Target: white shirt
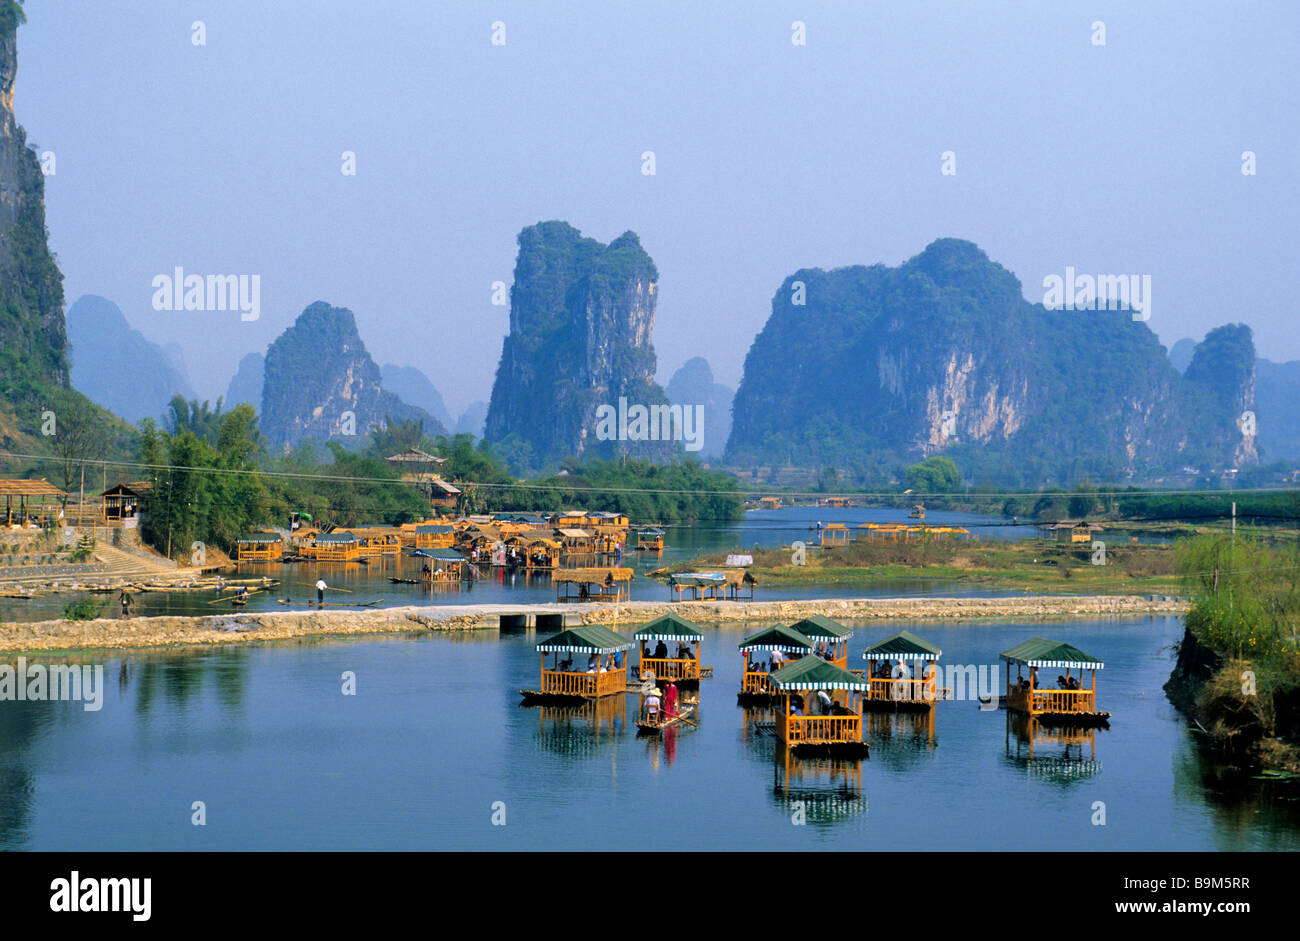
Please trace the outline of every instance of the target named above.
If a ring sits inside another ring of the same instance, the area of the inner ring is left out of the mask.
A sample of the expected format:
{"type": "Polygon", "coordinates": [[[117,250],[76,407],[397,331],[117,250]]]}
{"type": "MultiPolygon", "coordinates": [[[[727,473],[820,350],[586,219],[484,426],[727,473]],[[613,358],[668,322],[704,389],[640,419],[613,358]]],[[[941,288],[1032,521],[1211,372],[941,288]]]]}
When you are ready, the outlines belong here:
{"type": "Polygon", "coordinates": [[[781,663],[786,659],[782,651],[775,649],[771,651],[770,656],[771,661],[774,665],[781,663]]]}
{"type": "Polygon", "coordinates": [[[317,582],[315,587],[319,590],[324,590],[327,586],[323,579],[322,579],[317,582]]]}

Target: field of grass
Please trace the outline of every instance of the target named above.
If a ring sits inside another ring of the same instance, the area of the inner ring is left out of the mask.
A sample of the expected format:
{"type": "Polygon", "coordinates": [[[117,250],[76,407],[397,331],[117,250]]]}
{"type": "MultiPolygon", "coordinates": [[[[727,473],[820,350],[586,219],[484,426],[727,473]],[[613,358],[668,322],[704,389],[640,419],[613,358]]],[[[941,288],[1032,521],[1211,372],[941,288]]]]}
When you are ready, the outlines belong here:
{"type": "MultiPolygon", "coordinates": [[[[1129,543],[1107,544],[1104,564],[1093,564],[1094,553],[1088,545],[1069,546],[1033,539],[1015,542],[997,541],[967,542],[932,540],[906,544],[855,542],[846,547],[806,550],[806,565],[793,565],[791,549],[755,551],[751,570],[760,586],[793,585],[880,586],[891,581],[935,580],[1004,589],[1018,589],[1040,593],[1101,594],[1177,594],[1181,589],[1172,546],[1129,543]]],[[[671,571],[690,571],[722,565],[726,553],[705,554],[689,562],[663,570],[664,575],[671,571]]]]}

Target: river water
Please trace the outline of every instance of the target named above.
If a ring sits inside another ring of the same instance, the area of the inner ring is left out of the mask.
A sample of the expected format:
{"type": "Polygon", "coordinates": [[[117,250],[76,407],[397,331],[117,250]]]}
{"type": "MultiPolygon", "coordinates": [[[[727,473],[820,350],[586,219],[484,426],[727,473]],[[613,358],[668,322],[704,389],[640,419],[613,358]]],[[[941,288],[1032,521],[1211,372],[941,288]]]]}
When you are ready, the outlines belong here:
{"type": "Polygon", "coordinates": [[[871,756],[856,766],[795,759],[789,768],[759,715],[736,706],[740,659],[735,647],[748,628],[725,623],[707,629],[702,658],[716,670],[702,685],[699,724],[661,741],[635,736],[636,696],[609,697],[595,714],[519,706],[518,688],[536,685],[538,663],[533,632],[330,639],[192,650],[79,655],[66,662],[103,665],[107,689],[98,712],[74,702],[0,702],[0,848],[41,850],[448,849],[738,849],[1175,850],[1300,849],[1300,791],[1217,766],[1201,753],[1160,688],[1171,670],[1170,646],[1181,634],[1181,619],[1162,616],[1046,623],[859,624],[849,650],[852,667],[866,645],[904,626],[941,645],[946,664],[995,665],[998,652],[1036,634],[1066,640],[1107,662],[1098,679],[1100,707],[1113,712],[1112,725],[1079,750],[1034,735],[1034,756],[1002,710],[982,711],[974,700],[938,703],[933,728],[894,716],[866,724],[871,756]],[[347,671],[355,675],[355,695],[342,694],[347,671]],[[206,824],[194,826],[195,802],[202,802],[206,824]]]}
{"type": "MultiPolygon", "coordinates": [[[[333,563],[246,563],[226,574],[239,577],[266,576],[282,582],[272,591],[253,593],[243,612],[286,610],[285,598],[302,608],[315,596],[314,584],[320,577],[338,591],[327,595],[330,602],[353,604],[375,602],[377,606],[554,602],[556,593],[548,575],[511,575],[492,569],[479,581],[438,588],[390,583],[390,577],[417,577],[424,559],[389,556],[370,560],[368,565],[333,563]]],[[[853,527],[862,522],[907,522],[906,509],[794,507],[771,511],[749,511],[744,520],[731,523],[706,522],[667,528],[665,551],[658,554],[630,552],[621,563],[637,570],[630,589],[633,600],[670,600],[665,582],[647,577],[651,570],[692,559],[702,553],[780,547],[801,540],[811,545],[816,541],[816,522],[843,522],[853,527]]],[[[1020,594],[1012,590],[982,589],[940,579],[897,580],[875,587],[831,588],[808,586],[758,589],[754,598],[772,600],[825,597],[918,596],[996,596],[1020,594]]],[[[230,612],[229,604],[214,599],[232,594],[228,589],[222,592],[147,592],[134,596],[134,615],[207,615],[230,612]]],[[[116,594],[104,593],[80,595],[64,593],[31,599],[0,599],[0,621],[27,621],[59,618],[66,604],[82,596],[99,602],[104,617],[117,615],[116,594]]],[[[972,514],[928,512],[927,524],[963,526],[982,539],[1013,539],[1034,534],[1034,528],[972,514]]]]}

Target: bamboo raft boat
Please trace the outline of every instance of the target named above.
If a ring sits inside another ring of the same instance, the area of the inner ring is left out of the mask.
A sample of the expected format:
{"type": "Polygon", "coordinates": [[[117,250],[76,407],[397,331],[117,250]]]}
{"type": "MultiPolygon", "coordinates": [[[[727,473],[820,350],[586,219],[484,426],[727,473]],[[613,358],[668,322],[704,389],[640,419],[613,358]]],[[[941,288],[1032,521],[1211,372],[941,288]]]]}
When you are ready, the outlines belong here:
{"type": "Polygon", "coordinates": [[[698,722],[691,717],[696,713],[697,707],[695,703],[683,705],[676,715],[671,718],[654,723],[639,719],[636,723],[638,730],[638,736],[647,735],[660,735],[664,730],[676,727],[684,724],[690,727],[696,727],[698,722]]]}

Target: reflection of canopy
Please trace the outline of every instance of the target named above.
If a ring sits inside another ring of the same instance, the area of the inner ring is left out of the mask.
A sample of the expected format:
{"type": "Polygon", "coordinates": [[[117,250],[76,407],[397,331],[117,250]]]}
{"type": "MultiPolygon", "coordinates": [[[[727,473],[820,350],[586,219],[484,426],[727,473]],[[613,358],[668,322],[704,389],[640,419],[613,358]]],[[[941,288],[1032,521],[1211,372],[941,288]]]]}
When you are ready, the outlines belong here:
{"type": "Polygon", "coordinates": [[[940,648],[907,631],[901,631],[869,647],[864,651],[863,660],[926,660],[937,659],[941,654],[940,648]]]}
{"type": "Polygon", "coordinates": [[[1089,669],[1101,669],[1105,666],[1103,662],[1066,643],[1035,637],[1001,653],[1000,658],[1008,662],[1027,665],[1032,667],[1059,668],[1079,667],[1089,669]]]}
{"type": "Polygon", "coordinates": [[[868,685],[866,680],[815,655],[808,655],[797,661],[787,665],[770,674],[770,682],[779,690],[800,690],[831,689],[864,690],[868,685]]]}
{"type": "Polygon", "coordinates": [[[763,630],[745,639],[738,645],[738,649],[745,652],[759,650],[779,650],[786,652],[804,654],[812,649],[813,643],[807,636],[789,626],[778,625],[763,630]]]}
{"type": "Polygon", "coordinates": [[[593,624],[567,629],[539,643],[536,648],[540,652],[571,652],[602,653],[627,649],[632,645],[627,639],[603,626],[593,624]]]}
{"type": "Polygon", "coordinates": [[[639,640],[660,640],[682,642],[694,642],[702,639],[702,632],[691,622],[673,613],[669,613],[653,620],[635,632],[633,636],[639,640]]]}
{"type": "Polygon", "coordinates": [[[854,630],[822,615],[814,615],[794,623],[792,627],[810,638],[825,638],[841,640],[852,636],[854,630]]]}

